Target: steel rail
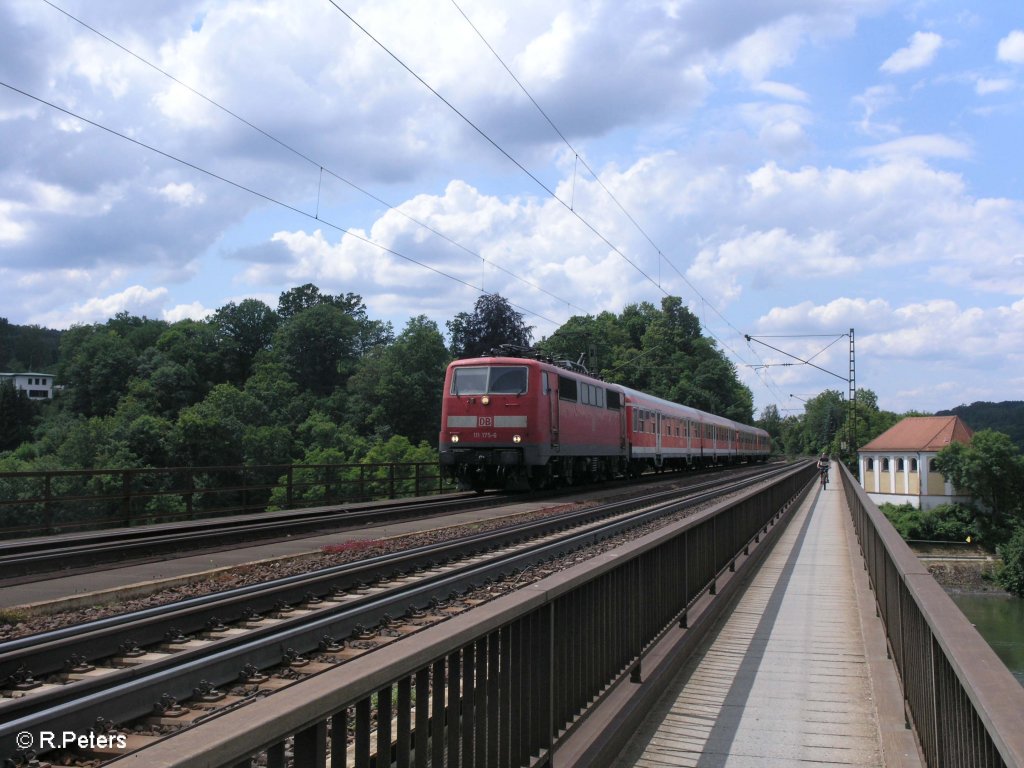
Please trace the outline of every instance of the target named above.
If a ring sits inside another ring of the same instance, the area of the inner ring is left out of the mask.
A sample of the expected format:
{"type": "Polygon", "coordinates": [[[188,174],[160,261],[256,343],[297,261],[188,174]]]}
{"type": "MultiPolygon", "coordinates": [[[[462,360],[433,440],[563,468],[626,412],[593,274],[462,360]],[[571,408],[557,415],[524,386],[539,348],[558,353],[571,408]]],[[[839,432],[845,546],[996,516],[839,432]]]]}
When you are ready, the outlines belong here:
{"type": "MultiPolygon", "coordinates": [[[[774,471],[685,498],[658,502],[655,508],[626,520],[616,520],[579,533],[569,533],[539,547],[500,556],[484,564],[471,563],[421,580],[418,584],[385,594],[359,598],[317,614],[317,619],[304,616],[280,619],[271,627],[257,629],[243,637],[226,638],[206,647],[180,651],[146,666],[119,670],[85,684],[76,682],[66,691],[59,689],[13,701],[0,709],[7,723],[0,727],[0,745],[6,746],[18,731],[55,727],[88,729],[94,722],[98,702],[103,702],[102,716],[118,723],[144,714],[163,693],[184,699],[204,680],[220,685],[236,679],[240,669],[249,664],[261,669],[281,662],[284,650],[291,648],[302,654],[316,648],[323,636],[349,637],[357,627],[379,623],[385,616],[401,614],[407,607],[425,608],[436,599],[459,593],[510,570],[520,570],[554,556],[618,534],[623,530],[763,480],[774,471]],[[70,702],[60,701],[71,694],[72,687],[78,698],[70,702]]],[[[631,500],[575,514],[587,520],[622,513],[623,506],[643,503],[631,500]]],[[[540,527],[547,532],[570,524],[571,512],[540,527]]],[[[50,659],[66,654],[69,646],[56,642],[45,651],[50,659]]],[[[192,619],[218,609],[214,605],[194,607],[188,614],[192,619]]],[[[465,544],[477,548],[494,534],[480,534],[465,544]]],[[[97,639],[92,636],[75,641],[81,647],[97,639]]],[[[521,538],[526,531],[506,532],[506,537],[521,538]]],[[[388,558],[369,567],[379,572],[388,558]]],[[[152,622],[149,631],[167,624],[152,622]]],[[[431,556],[426,546],[418,556],[431,556]]]]}
{"type": "Polygon", "coordinates": [[[232,621],[247,613],[263,614],[283,604],[303,603],[310,594],[321,598],[336,591],[350,589],[355,585],[375,582],[393,575],[396,570],[409,572],[435,564],[473,555],[479,551],[589,522],[705,488],[715,488],[723,483],[719,478],[682,489],[663,490],[630,499],[506,526],[498,530],[472,534],[453,540],[424,545],[327,568],[187,599],[0,643],[0,682],[20,667],[26,667],[36,674],[52,674],[62,670],[67,659],[76,656],[92,661],[111,655],[111,650],[126,639],[125,632],[131,632],[131,639],[140,644],[152,644],[162,641],[169,629],[174,628],[187,634],[205,630],[210,620],[232,621]]]}
{"type": "Polygon", "coordinates": [[[348,527],[436,514],[447,510],[473,509],[507,502],[505,495],[452,494],[441,498],[435,496],[397,503],[356,506],[315,508],[207,519],[187,522],[73,534],[66,537],[42,537],[0,543],[0,572],[5,582],[46,574],[64,575],[68,571],[124,559],[127,553],[139,558],[159,556],[183,550],[196,551],[229,543],[303,534],[311,535],[319,531],[348,527]]]}

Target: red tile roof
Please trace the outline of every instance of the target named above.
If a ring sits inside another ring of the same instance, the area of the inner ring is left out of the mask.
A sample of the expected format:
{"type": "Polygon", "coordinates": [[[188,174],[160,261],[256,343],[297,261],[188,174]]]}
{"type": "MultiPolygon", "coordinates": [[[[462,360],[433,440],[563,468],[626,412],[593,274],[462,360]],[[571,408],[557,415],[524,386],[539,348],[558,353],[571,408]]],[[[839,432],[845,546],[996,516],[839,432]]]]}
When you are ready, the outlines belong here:
{"type": "Polygon", "coordinates": [[[936,452],[953,442],[969,443],[974,432],[957,416],[934,416],[932,417],[908,417],[860,448],[860,452],[898,450],[903,450],[936,452]]]}

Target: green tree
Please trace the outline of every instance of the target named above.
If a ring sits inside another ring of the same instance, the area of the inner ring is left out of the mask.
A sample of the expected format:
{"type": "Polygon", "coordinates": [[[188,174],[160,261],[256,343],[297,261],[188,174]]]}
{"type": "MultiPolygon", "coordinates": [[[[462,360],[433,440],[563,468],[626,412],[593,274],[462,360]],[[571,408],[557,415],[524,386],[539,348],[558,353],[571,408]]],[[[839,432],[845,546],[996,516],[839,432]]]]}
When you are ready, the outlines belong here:
{"type": "Polygon", "coordinates": [[[451,341],[450,347],[452,355],[457,358],[481,356],[503,345],[530,347],[533,329],[525,324],[522,314],[516,311],[509,302],[498,294],[484,294],[477,299],[472,313],[462,312],[446,323],[451,341]]]}
{"type": "Polygon", "coordinates": [[[169,442],[173,427],[173,422],[166,418],[149,414],[141,414],[116,430],[119,438],[132,453],[140,458],[141,465],[155,467],[165,467],[171,464],[171,446],[169,442]]]}
{"type": "Polygon", "coordinates": [[[184,465],[233,465],[245,463],[244,439],[248,430],[257,428],[266,424],[266,408],[255,398],[230,384],[221,384],[214,388],[202,402],[181,411],[177,419],[170,439],[177,461],[184,465]]]}
{"type": "Polygon", "coordinates": [[[439,429],[444,375],[449,356],[437,324],[423,316],[411,319],[393,344],[379,348],[362,359],[355,373],[348,383],[348,411],[350,420],[362,434],[375,433],[382,436],[403,435],[415,443],[422,441],[435,443],[439,429]]]}
{"type": "Polygon", "coordinates": [[[985,507],[985,514],[979,517],[980,533],[988,544],[996,545],[1008,540],[1014,528],[1024,523],[1024,458],[1017,447],[1007,435],[991,430],[976,432],[969,444],[953,443],[941,450],[934,460],[933,466],[952,485],[985,507]]]}
{"type": "Polygon", "coordinates": [[[768,404],[762,411],[759,417],[755,420],[754,424],[763,429],[769,434],[774,450],[781,448],[785,422],[778,408],[775,404],[768,404]]]}
{"type": "Polygon", "coordinates": [[[122,311],[106,322],[105,327],[127,341],[138,354],[152,346],[167,328],[169,324],[164,321],[151,319],[144,316],[133,316],[126,311],[122,311]]]}
{"type": "Polygon", "coordinates": [[[684,305],[679,297],[664,297],[661,309],[648,323],[641,341],[643,354],[636,363],[644,391],[666,399],[747,423],[753,421],[753,400],[749,389],[739,382],[734,366],[717,348],[713,340],[702,336],[699,319],[684,305]]]}
{"type": "Polygon", "coordinates": [[[594,317],[574,317],[537,346],[540,351],[554,358],[589,361],[590,369],[601,374],[605,379],[667,399],[748,423],[753,419],[753,401],[751,391],[739,381],[734,366],[717,347],[714,341],[703,336],[698,318],[685,306],[679,297],[664,297],[660,309],[647,302],[627,306],[619,317],[606,312],[594,317]]]}
{"type": "Polygon", "coordinates": [[[180,410],[201,400],[209,388],[210,383],[199,381],[195,366],[191,364],[183,365],[165,356],[153,346],[141,352],[135,376],[131,381],[128,390],[129,395],[144,403],[150,412],[171,418],[175,417],[180,410]]]}
{"type": "MultiPolygon", "coordinates": [[[[876,393],[869,389],[859,389],[856,394],[856,399],[854,421],[854,429],[850,431],[856,436],[856,445],[849,446],[845,454],[852,456],[857,449],[866,444],[889,429],[901,420],[904,416],[893,412],[880,409],[876,393]]],[[[835,454],[843,453],[840,449],[840,440],[845,439],[848,430],[844,426],[833,445],[835,454]]],[[[917,415],[908,413],[906,416],[917,415]]]]}
{"type": "Polygon", "coordinates": [[[354,370],[359,356],[358,346],[359,324],[351,315],[331,304],[320,304],[298,312],[282,325],[274,337],[274,350],[294,381],[303,389],[321,395],[326,395],[345,383],[354,370]]]}
{"type": "Polygon", "coordinates": [[[211,318],[219,348],[223,358],[228,381],[241,385],[248,377],[257,354],[270,348],[272,338],[280,322],[279,315],[263,302],[256,299],[246,299],[237,304],[231,302],[218,309],[211,318]]]}
{"type": "Polygon", "coordinates": [[[198,321],[186,319],[172,324],[159,336],[154,345],[155,350],[160,353],[162,361],[171,361],[195,372],[195,380],[199,388],[192,403],[200,401],[213,386],[226,381],[226,371],[218,345],[217,328],[212,322],[198,321]]]}
{"type": "Polygon", "coordinates": [[[968,537],[977,538],[976,527],[976,513],[970,507],[960,504],[947,504],[924,510],[907,503],[902,505],[884,504],[879,507],[903,538],[909,540],[964,542],[968,537]]]}
{"type": "Polygon", "coordinates": [[[396,464],[425,463],[435,465],[438,460],[438,452],[424,441],[416,445],[403,436],[395,435],[385,441],[379,441],[374,444],[359,463],[366,465],[375,465],[372,470],[359,473],[354,469],[349,471],[348,476],[352,481],[361,474],[362,478],[370,483],[371,488],[375,483],[380,495],[388,494],[393,486],[396,495],[410,495],[415,492],[415,473],[396,474],[392,477],[392,472],[400,473],[401,469],[397,466],[393,469],[387,465],[396,464]]]}
{"type": "Polygon", "coordinates": [[[260,402],[267,410],[270,422],[291,428],[306,418],[309,412],[316,402],[314,397],[304,395],[298,384],[293,380],[288,369],[279,358],[266,357],[258,361],[244,387],[245,392],[260,402]]]}
{"type": "Polygon", "coordinates": [[[837,453],[836,447],[841,439],[847,415],[846,403],[842,393],[836,390],[827,390],[805,402],[801,448],[795,452],[806,455],[822,452],[837,453]]]}
{"type": "Polygon", "coordinates": [[[31,431],[35,418],[35,410],[33,404],[24,392],[17,389],[11,379],[0,380],[0,451],[12,450],[31,437],[31,431]]]}
{"type": "Polygon", "coordinates": [[[998,574],[997,578],[1000,585],[1009,592],[1024,599],[1024,525],[1016,527],[1012,536],[1000,549],[1003,565],[998,574]]]}
{"type": "Polygon", "coordinates": [[[362,456],[368,448],[368,442],[361,437],[347,424],[340,424],[322,411],[314,410],[297,428],[298,439],[305,450],[302,463],[314,463],[311,457],[314,452],[328,450],[334,451],[344,457],[342,461],[347,461],[354,457],[362,456]]]}
{"type": "Polygon", "coordinates": [[[75,326],[64,334],[61,346],[61,363],[58,376],[68,389],[74,410],[86,416],[106,415],[113,412],[121,396],[126,392],[137,365],[137,353],[130,342],[115,331],[101,326],[75,326]]]}
{"type": "Polygon", "coordinates": [[[630,337],[624,325],[615,314],[605,311],[596,316],[573,316],[550,336],[537,343],[536,348],[543,354],[554,359],[582,362],[590,371],[616,381],[619,364],[635,353],[630,345],[630,337]]]}
{"type": "Polygon", "coordinates": [[[288,464],[293,461],[295,452],[295,441],[290,429],[281,425],[265,425],[248,428],[244,431],[242,441],[242,450],[245,463],[252,465],[279,465],[288,464]]]}
{"type": "Polygon", "coordinates": [[[287,320],[307,309],[326,304],[334,304],[332,296],[322,293],[318,287],[310,282],[303,285],[295,287],[281,293],[278,302],[277,313],[283,320],[287,320]]]}

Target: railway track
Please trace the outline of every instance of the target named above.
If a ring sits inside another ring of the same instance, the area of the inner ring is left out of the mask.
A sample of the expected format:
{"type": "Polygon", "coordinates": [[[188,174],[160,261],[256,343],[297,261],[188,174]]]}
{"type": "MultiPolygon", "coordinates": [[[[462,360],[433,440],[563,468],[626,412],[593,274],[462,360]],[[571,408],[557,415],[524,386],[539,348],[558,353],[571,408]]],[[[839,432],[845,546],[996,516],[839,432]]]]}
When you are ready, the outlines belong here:
{"type": "Polygon", "coordinates": [[[195,553],[246,542],[310,535],[327,530],[338,530],[506,503],[507,495],[492,492],[487,494],[456,493],[383,504],[347,505],[342,509],[331,507],[302,509],[162,524],[14,540],[0,543],[0,584],[18,584],[47,575],[63,576],[129,560],[138,561],[163,557],[184,551],[195,553]]]}
{"type": "Polygon", "coordinates": [[[16,754],[18,734],[71,731],[81,734],[96,728],[99,715],[105,729],[151,715],[163,727],[205,715],[201,706],[236,706],[240,702],[221,693],[217,687],[234,686],[245,696],[259,695],[266,669],[284,670],[285,678],[303,676],[366,652],[370,637],[405,634],[448,614],[452,601],[485,584],[504,581],[547,560],[618,535],[628,530],[762,480],[781,470],[769,469],[740,480],[718,476],[688,489],[644,494],[635,498],[320,571],[150,609],[0,644],[0,682],[6,690],[0,704],[0,758],[16,754]],[[179,704],[189,699],[200,704],[198,709],[179,704]],[[328,660],[309,663],[310,653],[328,660]]]}

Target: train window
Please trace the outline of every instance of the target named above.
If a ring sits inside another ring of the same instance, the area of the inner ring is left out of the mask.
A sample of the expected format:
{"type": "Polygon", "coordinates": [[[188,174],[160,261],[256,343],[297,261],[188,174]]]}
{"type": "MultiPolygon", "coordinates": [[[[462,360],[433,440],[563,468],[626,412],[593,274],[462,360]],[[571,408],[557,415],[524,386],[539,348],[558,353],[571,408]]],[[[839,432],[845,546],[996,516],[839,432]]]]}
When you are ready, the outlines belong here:
{"type": "Polygon", "coordinates": [[[527,391],[528,369],[524,366],[509,366],[507,367],[494,367],[490,369],[490,381],[488,389],[489,393],[500,394],[522,394],[527,391]]]}
{"type": "Polygon", "coordinates": [[[484,394],[487,390],[487,381],[490,370],[486,367],[461,367],[454,370],[452,389],[452,393],[456,395],[471,394],[484,394]]]}
{"type": "Polygon", "coordinates": [[[571,378],[559,375],[558,377],[559,393],[559,399],[571,402],[578,402],[577,380],[571,378]]]}
{"type": "Polygon", "coordinates": [[[607,408],[613,410],[617,410],[621,409],[620,393],[613,390],[607,390],[606,393],[607,408]]]}
{"type": "Polygon", "coordinates": [[[528,369],[524,366],[468,366],[455,369],[452,382],[452,395],[508,394],[523,394],[527,391],[528,377],[528,369]]]}
{"type": "Polygon", "coordinates": [[[604,407],[605,403],[605,393],[604,389],[599,387],[595,387],[596,405],[600,407],[604,407]]]}

